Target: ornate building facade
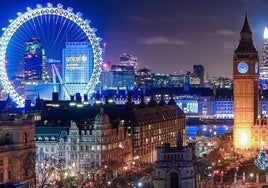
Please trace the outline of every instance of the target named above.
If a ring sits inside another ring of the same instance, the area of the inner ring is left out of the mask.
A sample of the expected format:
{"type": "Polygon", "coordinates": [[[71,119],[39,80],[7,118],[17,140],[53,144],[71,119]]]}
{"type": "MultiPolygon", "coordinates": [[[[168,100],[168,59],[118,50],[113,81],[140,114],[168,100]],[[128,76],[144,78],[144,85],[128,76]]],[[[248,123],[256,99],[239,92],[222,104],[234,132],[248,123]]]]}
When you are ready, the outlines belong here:
{"type": "Polygon", "coordinates": [[[234,93],[234,129],[233,133],[234,141],[234,148],[239,150],[240,149],[259,149],[268,142],[267,136],[268,136],[267,126],[268,124],[266,116],[266,104],[263,97],[264,91],[260,90],[261,91],[260,96],[258,86],[259,70],[259,60],[257,51],[254,46],[252,37],[252,33],[248,23],[247,15],[246,13],[244,24],[242,29],[240,33],[240,42],[237,48],[234,53],[233,62],[234,93]],[[259,95],[261,98],[260,103],[259,100],[259,95]]]}
{"type": "Polygon", "coordinates": [[[258,117],[258,99],[259,95],[258,84],[258,75],[259,77],[258,68],[259,64],[258,52],[254,46],[252,36],[252,32],[250,28],[248,23],[247,14],[245,16],[244,24],[240,33],[240,41],[238,46],[234,53],[233,60],[233,71],[234,93],[234,129],[233,133],[234,139],[234,147],[238,149],[244,149],[254,147],[255,143],[252,140],[252,128],[256,121],[258,117]]]}
{"type": "Polygon", "coordinates": [[[143,163],[150,163],[156,161],[156,147],[161,145],[164,143],[170,143],[173,147],[175,144],[176,133],[179,131],[183,132],[184,137],[185,133],[186,120],[185,115],[180,108],[177,107],[175,102],[172,98],[167,105],[163,98],[158,104],[155,100],[153,96],[148,104],[143,106],[144,102],[143,100],[138,108],[132,108],[135,106],[128,106],[127,112],[133,115],[129,118],[126,119],[132,129],[133,139],[133,148],[134,162],[143,163]]]}
{"type": "Polygon", "coordinates": [[[171,147],[169,143],[166,143],[161,146],[157,147],[157,158],[155,163],[154,184],[154,188],[164,188],[162,187],[169,188],[177,187],[190,188],[198,188],[197,181],[197,158],[195,154],[195,143],[189,143],[185,146],[181,137],[177,137],[177,146],[171,147]]]}
{"type": "Polygon", "coordinates": [[[132,167],[137,169],[141,168],[144,163],[150,163],[155,161],[156,157],[156,147],[168,142],[174,147],[175,141],[176,133],[180,132],[185,133],[185,125],[186,121],[184,112],[175,105],[175,101],[172,99],[167,103],[162,99],[158,104],[152,96],[148,104],[145,104],[143,98],[141,103],[137,105],[133,103],[129,95],[128,102],[124,105],[117,105],[107,98],[105,104],[101,104],[95,103],[93,106],[89,105],[81,107],[70,106],[68,101],[43,101],[41,114],[42,117],[36,128],[36,139],[38,162],[39,164],[44,163],[44,156],[62,161],[67,168],[70,176],[78,174],[78,172],[83,176],[93,171],[98,174],[107,173],[110,168],[115,170],[108,176],[114,176],[132,167]],[[69,126],[66,128],[66,121],[69,126]]]}
{"type": "Polygon", "coordinates": [[[34,187],[35,183],[35,144],[34,140],[35,130],[35,125],[32,121],[28,121],[19,119],[15,119],[12,121],[4,121],[6,120],[0,122],[0,171],[0,187],[9,187],[18,186],[23,188],[34,187]]]}
{"type": "MultiPolygon", "coordinates": [[[[131,166],[132,154],[131,137],[125,130],[123,121],[119,122],[119,127],[113,128],[109,118],[104,112],[102,108],[100,113],[96,115],[93,124],[78,124],[72,120],[69,127],[37,127],[36,139],[37,153],[37,175],[42,177],[42,164],[47,163],[57,166],[62,165],[65,176],[80,178],[82,180],[90,176],[101,175],[110,169],[114,168],[113,174],[108,174],[111,176],[116,176],[124,170],[128,170],[131,166]],[[54,163],[51,159],[55,159],[54,163]],[[48,129],[45,132],[44,129],[48,129]]],[[[52,183],[55,179],[60,180],[59,167],[56,171],[57,175],[54,178],[51,174],[47,179],[52,183]]]]}

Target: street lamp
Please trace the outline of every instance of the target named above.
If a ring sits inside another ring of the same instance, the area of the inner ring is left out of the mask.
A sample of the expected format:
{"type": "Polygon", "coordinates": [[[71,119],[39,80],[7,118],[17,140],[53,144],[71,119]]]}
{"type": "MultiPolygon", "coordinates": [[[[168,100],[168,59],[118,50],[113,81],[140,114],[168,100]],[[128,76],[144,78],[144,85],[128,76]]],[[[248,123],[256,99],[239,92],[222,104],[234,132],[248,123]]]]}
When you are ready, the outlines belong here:
{"type": "Polygon", "coordinates": [[[212,144],[212,129],[209,129],[210,135],[210,139],[212,144]]]}
{"type": "Polygon", "coordinates": [[[254,174],[252,173],[250,173],[250,181],[253,181],[253,178],[254,174]]]}

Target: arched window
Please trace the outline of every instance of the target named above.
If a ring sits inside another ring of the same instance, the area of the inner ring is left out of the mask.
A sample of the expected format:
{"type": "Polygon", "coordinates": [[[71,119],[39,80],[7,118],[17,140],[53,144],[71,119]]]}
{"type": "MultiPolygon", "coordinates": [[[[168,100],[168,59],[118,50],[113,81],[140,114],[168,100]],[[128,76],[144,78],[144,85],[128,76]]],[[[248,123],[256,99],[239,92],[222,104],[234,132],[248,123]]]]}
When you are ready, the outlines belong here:
{"type": "Polygon", "coordinates": [[[10,169],[8,169],[8,180],[11,180],[12,176],[12,170],[10,169]]]}
{"type": "Polygon", "coordinates": [[[10,144],[11,142],[10,134],[8,133],[6,133],[6,144],[10,144]]]}
{"type": "Polygon", "coordinates": [[[25,144],[28,142],[27,138],[28,140],[27,136],[28,136],[26,132],[25,131],[23,141],[25,144]]]}
{"type": "Polygon", "coordinates": [[[179,177],[177,173],[175,172],[171,172],[169,176],[169,181],[170,179],[169,183],[170,181],[169,188],[178,188],[179,186],[179,177]]]}

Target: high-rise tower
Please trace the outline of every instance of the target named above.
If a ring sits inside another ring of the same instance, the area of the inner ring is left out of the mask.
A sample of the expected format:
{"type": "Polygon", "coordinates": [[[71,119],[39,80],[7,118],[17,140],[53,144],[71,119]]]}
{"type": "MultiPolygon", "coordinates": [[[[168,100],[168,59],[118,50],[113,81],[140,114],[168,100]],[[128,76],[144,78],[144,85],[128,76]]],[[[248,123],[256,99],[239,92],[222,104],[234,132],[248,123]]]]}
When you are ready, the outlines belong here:
{"type": "Polygon", "coordinates": [[[204,87],[204,66],[202,65],[193,65],[193,72],[194,76],[198,77],[200,80],[200,86],[203,87],[204,87]]]}
{"type": "Polygon", "coordinates": [[[25,62],[24,69],[24,79],[26,82],[43,82],[48,81],[48,77],[46,69],[46,58],[45,51],[43,45],[39,39],[37,38],[33,38],[26,42],[25,53],[24,64],[25,62]]]}
{"type": "Polygon", "coordinates": [[[233,58],[233,63],[234,101],[234,126],[233,130],[234,144],[235,149],[245,149],[254,147],[252,128],[255,124],[257,120],[258,116],[258,79],[259,75],[258,70],[258,61],[259,63],[258,53],[253,43],[252,32],[248,23],[247,13],[246,12],[244,23],[242,29],[240,33],[240,41],[238,46],[234,53],[233,58]]]}
{"type": "Polygon", "coordinates": [[[259,78],[260,85],[262,88],[263,89],[268,89],[268,29],[266,26],[265,28],[263,38],[264,40],[262,54],[262,56],[260,64],[260,68],[259,73],[260,71],[260,80],[259,78]]]}
{"type": "Polygon", "coordinates": [[[139,64],[138,66],[138,58],[135,56],[128,54],[125,53],[120,56],[120,60],[119,65],[122,66],[133,66],[136,73],[138,69],[139,64]]]}
{"type": "MultiPolygon", "coordinates": [[[[93,70],[93,58],[92,49],[90,43],[86,42],[66,42],[66,48],[63,49],[62,63],[62,71],[63,83],[65,87],[69,93],[69,95],[75,95],[76,93],[80,93],[81,95],[85,94],[84,91],[91,77],[93,70]]],[[[66,99],[66,95],[61,98],[66,99]]]]}

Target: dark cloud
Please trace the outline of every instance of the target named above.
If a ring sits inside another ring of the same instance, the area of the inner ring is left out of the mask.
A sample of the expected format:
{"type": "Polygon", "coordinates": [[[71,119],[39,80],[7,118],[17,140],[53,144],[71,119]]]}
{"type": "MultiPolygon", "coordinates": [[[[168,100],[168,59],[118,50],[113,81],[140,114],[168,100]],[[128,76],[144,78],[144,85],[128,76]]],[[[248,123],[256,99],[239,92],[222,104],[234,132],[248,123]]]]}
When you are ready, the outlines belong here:
{"type": "Polygon", "coordinates": [[[224,36],[233,36],[235,33],[233,31],[226,29],[220,29],[216,31],[216,35],[217,34],[224,36]]]}
{"type": "Polygon", "coordinates": [[[223,52],[228,53],[229,54],[234,52],[235,48],[235,42],[233,41],[223,41],[222,44],[222,48],[223,52]]]}
{"type": "Polygon", "coordinates": [[[143,17],[135,15],[132,15],[128,17],[129,19],[130,20],[141,23],[146,24],[151,24],[156,23],[156,21],[152,19],[145,17],[143,17]]]}
{"type": "Polygon", "coordinates": [[[143,44],[150,45],[174,45],[183,46],[188,44],[187,42],[181,39],[177,38],[172,38],[167,36],[163,36],[157,35],[159,36],[155,36],[139,38],[138,42],[143,44]]]}

